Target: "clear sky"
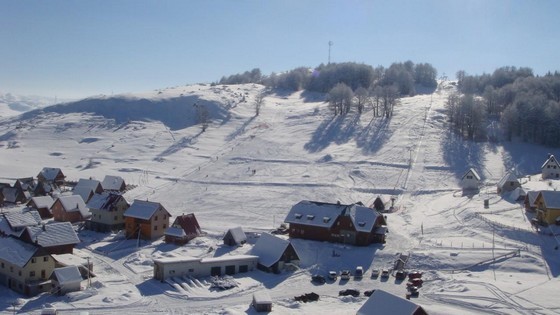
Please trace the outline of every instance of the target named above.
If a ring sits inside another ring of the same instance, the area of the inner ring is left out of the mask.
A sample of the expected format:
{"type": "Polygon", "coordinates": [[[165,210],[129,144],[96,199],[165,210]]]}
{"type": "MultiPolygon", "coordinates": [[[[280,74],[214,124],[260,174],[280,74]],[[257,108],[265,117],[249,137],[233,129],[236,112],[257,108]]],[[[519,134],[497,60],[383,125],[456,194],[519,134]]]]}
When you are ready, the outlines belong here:
{"type": "Polygon", "coordinates": [[[442,0],[381,1],[279,0],[220,0],[182,1],[113,0],[109,1],[13,0],[0,0],[0,92],[66,98],[126,92],[138,92],[186,84],[217,81],[223,76],[258,68],[265,74],[289,70],[301,66],[313,67],[328,61],[328,42],[332,40],[331,62],[347,61],[386,66],[398,61],[428,62],[452,79],[459,69],[471,74],[490,73],[498,67],[511,65],[531,67],[537,75],[560,69],[560,1],[442,0]]]}

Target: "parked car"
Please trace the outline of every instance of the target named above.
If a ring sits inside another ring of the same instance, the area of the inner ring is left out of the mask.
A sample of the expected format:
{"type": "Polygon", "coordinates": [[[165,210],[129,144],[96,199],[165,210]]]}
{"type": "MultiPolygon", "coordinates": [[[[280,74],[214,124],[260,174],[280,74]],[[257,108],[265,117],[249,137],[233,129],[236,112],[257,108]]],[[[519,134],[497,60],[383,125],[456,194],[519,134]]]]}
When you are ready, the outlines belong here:
{"type": "Polygon", "coordinates": [[[406,279],[406,274],[407,276],[406,272],[402,270],[398,270],[395,275],[395,278],[398,280],[402,280],[406,279]]]}
{"type": "Polygon", "coordinates": [[[375,293],[375,289],[370,290],[364,291],[364,296],[370,297],[373,293],[374,291],[375,293]]]}
{"type": "Polygon", "coordinates": [[[413,271],[408,274],[408,278],[411,279],[421,278],[422,277],[422,273],[418,271],[413,271]]]}
{"type": "Polygon", "coordinates": [[[388,278],[390,274],[388,269],[383,269],[381,272],[381,278],[388,278]]]}
{"type": "Polygon", "coordinates": [[[419,288],[415,286],[410,286],[408,287],[408,291],[410,295],[410,296],[414,296],[415,297],[419,296],[419,288]]]}
{"type": "Polygon", "coordinates": [[[339,291],[339,296],[346,296],[350,295],[354,297],[358,297],[360,295],[360,291],[355,289],[347,289],[339,291]]]}
{"type": "Polygon", "coordinates": [[[316,274],[312,276],[312,282],[320,284],[324,284],[326,281],[325,277],[321,275],[316,274]]]}
{"type": "Polygon", "coordinates": [[[313,292],[305,294],[302,294],[304,295],[294,297],[294,298],[296,301],[300,301],[305,303],[319,300],[319,295],[313,292]]]}
{"type": "Polygon", "coordinates": [[[354,277],[357,278],[362,278],[363,276],[363,268],[362,266],[358,266],[357,268],[356,266],[354,277]]]}
{"type": "Polygon", "coordinates": [[[329,276],[328,274],[329,279],[330,279],[334,281],[338,280],[337,279],[337,275],[338,276],[336,271],[329,271],[329,276]]]}
{"type": "Polygon", "coordinates": [[[408,283],[407,282],[407,286],[411,286],[420,287],[423,285],[423,280],[419,278],[415,278],[417,279],[410,279],[408,283]]]}
{"type": "Polygon", "coordinates": [[[379,269],[373,269],[371,272],[371,278],[375,278],[379,277],[380,272],[379,269]]]}
{"type": "Polygon", "coordinates": [[[349,280],[351,275],[350,271],[348,270],[343,270],[342,272],[341,270],[340,276],[341,280],[349,280]]]}

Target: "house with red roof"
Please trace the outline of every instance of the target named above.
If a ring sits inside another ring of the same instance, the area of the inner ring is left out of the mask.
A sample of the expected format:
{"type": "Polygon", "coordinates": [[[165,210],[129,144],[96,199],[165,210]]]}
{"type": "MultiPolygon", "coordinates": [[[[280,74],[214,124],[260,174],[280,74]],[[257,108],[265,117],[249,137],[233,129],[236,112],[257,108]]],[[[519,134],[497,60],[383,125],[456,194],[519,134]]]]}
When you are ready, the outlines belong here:
{"type": "Polygon", "coordinates": [[[179,245],[183,245],[187,243],[191,240],[201,235],[201,229],[197,220],[193,212],[190,214],[184,214],[176,218],[174,222],[170,227],[166,229],[164,234],[166,243],[171,243],[179,245]]]}

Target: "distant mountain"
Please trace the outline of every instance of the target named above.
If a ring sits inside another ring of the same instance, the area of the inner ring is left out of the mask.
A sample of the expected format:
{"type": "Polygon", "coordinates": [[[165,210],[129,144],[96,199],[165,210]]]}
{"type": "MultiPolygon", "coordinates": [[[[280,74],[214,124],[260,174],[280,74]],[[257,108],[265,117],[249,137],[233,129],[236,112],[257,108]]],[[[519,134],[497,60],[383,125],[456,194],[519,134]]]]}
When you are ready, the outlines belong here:
{"type": "Polygon", "coordinates": [[[55,99],[38,96],[27,96],[15,95],[11,93],[4,93],[0,92],[0,117],[9,117],[18,115],[35,109],[44,107],[55,103],[55,99]]]}

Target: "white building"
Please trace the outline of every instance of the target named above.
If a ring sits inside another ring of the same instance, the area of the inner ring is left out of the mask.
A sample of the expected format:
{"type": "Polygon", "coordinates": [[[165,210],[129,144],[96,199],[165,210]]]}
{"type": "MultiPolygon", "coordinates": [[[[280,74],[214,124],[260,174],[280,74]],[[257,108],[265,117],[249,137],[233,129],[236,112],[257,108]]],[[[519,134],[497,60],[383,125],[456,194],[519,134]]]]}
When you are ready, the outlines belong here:
{"type": "Polygon", "coordinates": [[[549,155],[548,159],[547,159],[541,167],[542,179],[559,179],[560,177],[560,165],[559,163],[554,156],[555,155],[549,155]]]}
{"type": "Polygon", "coordinates": [[[226,255],[226,256],[207,258],[178,257],[154,259],[154,278],[158,280],[163,281],[170,277],[179,277],[183,276],[200,277],[227,275],[252,271],[257,267],[258,257],[251,255],[226,255]]]}
{"type": "Polygon", "coordinates": [[[471,168],[462,176],[461,181],[461,185],[462,189],[467,190],[478,190],[481,182],[481,178],[477,172],[472,168],[471,168]]]}

